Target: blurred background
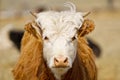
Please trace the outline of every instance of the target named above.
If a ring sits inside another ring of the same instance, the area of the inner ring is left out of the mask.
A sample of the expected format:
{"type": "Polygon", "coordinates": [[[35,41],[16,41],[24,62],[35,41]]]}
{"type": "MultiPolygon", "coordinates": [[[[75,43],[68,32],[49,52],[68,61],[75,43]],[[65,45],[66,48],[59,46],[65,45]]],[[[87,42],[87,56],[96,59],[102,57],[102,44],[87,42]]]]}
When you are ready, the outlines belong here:
{"type": "Polygon", "coordinates": [[[11,71],[19,57],[20,53],[20,43],[22,35],[23,35],[24,25],[29,22],[35,19],[34,18],[29,12],[29,11],[36,9],[37,12],[51,9],[59,11],[64,10],[65,10],[65,7],[63,5],[64,2],[69,1],[73,2],[76,6],[77,7],[77,11],[83,11],[81,12],[91,11],[91,14],[85,18],[87,18],[93,20],[95,23],[95,30],[90,34],[86,37],[95,45],[94,48],[98,47],[97,48],[96,53],[96,59],[95,59],[98,69],[98,80],[120,80],[120,61],[119,63],[120,57],[120,0],[0,0],[0,80],[13,80],[13,77],[11,71]]]}

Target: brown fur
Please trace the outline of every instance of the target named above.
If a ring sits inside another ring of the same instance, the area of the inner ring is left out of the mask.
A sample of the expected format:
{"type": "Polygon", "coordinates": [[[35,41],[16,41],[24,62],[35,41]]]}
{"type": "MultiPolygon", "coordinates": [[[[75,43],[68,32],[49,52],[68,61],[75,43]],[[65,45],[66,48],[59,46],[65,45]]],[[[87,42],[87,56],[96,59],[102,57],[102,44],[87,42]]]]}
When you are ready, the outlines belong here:
{"type": "MultiPolygon", "coordinates": [[[[35,34],[37,34],[34,29],[32,29],[31,23],[28,23],[25,28],[26,30],[25,32],[22,40],[21,53],[20,57],[15,67],[14,68],[13,72],[14,78],[16,80],[55,80],[55,78],[50,70],[47,66],[45,60],[43,59],[42,48],[42,41],[41,37],[37,38],[39,37],[35,34]]],[[[81,29],[79,30],[78,34],[78,52],[75,60],[72,67],[66,74],[62,76],[62,80],[97,80],[97,73],[96,66],[94,60],[93,61],[94,56],[92,51],[87,44],[86,39],[85,41],[84,35],[88,34],[90,32],[94,29],[94,23],[90,20],[85,20],[83,24],[81,29]]]]}

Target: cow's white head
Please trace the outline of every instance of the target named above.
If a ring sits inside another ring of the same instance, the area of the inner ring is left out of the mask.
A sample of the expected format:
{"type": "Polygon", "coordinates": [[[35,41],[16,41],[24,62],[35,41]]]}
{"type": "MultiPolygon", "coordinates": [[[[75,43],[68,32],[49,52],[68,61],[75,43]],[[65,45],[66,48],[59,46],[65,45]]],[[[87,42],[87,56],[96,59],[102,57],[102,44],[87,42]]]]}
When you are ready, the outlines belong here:
{"type": "Polygon", "coordinates": [[[76,56],[77,46],[77,32],[80,28],[84,20],[83,17],[84,15],[85,17],[84,13],[77,12],[76,13],[75,8],[73,4],[66,4],[69,6],[71,5],[71,11],[64,11],[60,12],[50,11],[38,13],[39,14],[33,14],[36,16],[36,20],[35,21],[39,27],[35,27],[36,31],[42,36],[43,42],[43,53],[44,59],[45,59],[48,66],[51,70],[56,78],[59,79],[60,79],[62,75],[66,73],[72,66],[72,62],[73,63],[76,56]]]}

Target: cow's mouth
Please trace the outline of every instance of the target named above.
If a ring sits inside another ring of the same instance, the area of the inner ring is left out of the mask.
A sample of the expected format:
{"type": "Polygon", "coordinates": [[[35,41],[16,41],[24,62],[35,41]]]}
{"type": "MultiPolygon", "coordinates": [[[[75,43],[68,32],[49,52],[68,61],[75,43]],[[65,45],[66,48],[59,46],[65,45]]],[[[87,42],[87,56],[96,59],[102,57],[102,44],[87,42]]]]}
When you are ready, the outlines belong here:
{"type": "Polygon", "coordinates": [[[52,68],[70,68],[70,66],[58,65],[60,66],[52,66],[52,68]]]}

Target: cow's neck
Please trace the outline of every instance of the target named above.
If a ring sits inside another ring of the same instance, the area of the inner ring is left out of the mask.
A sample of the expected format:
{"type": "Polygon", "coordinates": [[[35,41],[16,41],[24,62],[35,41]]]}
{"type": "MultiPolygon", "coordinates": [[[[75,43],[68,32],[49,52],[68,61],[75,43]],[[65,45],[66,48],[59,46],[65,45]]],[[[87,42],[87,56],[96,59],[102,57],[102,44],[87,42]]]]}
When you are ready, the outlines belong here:
{"type": "Polygon", "coordinates": [[[85,77],[84,70],[84,69],[79,58],[79,57],[78,53],[74,61],[72,68],[68,70],[68,72],[64,75],[62,80],[85,80],[84,77],[85,77]]]}

